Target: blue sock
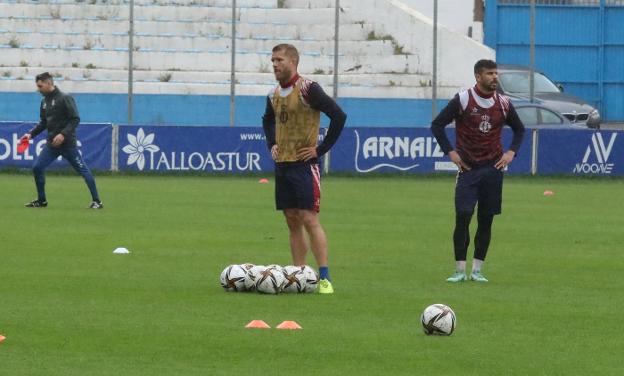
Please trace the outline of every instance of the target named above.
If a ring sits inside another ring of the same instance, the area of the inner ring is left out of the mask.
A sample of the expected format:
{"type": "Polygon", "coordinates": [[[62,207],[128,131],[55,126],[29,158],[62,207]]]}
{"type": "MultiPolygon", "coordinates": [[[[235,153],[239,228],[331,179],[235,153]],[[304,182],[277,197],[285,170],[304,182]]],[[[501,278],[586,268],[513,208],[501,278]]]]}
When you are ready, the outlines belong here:
{"type": "Polygon", "coordinates": [[[326,279],[330,281],[331,281],[331,279],[329,275],[329,268],[326,266],[322,267],[319,267],[319,273],[320,279],[326,279]]]}

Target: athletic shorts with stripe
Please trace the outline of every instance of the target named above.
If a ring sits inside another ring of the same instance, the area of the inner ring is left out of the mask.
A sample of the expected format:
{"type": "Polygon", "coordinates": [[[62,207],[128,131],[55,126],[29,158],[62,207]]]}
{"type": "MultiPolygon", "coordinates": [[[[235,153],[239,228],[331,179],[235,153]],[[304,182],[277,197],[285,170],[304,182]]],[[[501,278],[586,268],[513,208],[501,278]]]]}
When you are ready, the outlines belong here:
{"type": "Polygon", "coordinates": [[[314,163],[304,162],[283,162],[276,163],[275,172],[275,190],[276,210],[293,209],[302,209],[313,210],[318,213],[320,210],[320,196],[321,190],[319,165],[314,163]]]}

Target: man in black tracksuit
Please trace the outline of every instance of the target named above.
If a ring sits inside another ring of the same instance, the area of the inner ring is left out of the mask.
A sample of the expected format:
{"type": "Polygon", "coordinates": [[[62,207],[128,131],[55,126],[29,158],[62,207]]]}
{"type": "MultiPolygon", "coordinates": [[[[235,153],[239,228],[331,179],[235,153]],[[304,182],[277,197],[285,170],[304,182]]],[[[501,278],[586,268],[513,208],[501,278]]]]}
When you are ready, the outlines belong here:
{"type": "Polygon", "coordinates": [[[92,202],[88,207],[92,209],[102,209],[103,207],[98,194],[94,178],[78,150],[75,132],[80,120],[77,108],[74,99],[69,95],[63,93],[54,85],[53,78],[49,73],[45,72],[36,76],[36,83],[38,90],[43,96],[40,108],[40,123],[24,135],[22,139],[30,140],[47,129],[47,141],[34,164],[33,169],[38,195],[37,199],[24,205],[30,208],[38,208],[47,207],[47,201],[45,193],[45,170],[58,156],[63,156],[84,179],[92,196],[92,202]]]}

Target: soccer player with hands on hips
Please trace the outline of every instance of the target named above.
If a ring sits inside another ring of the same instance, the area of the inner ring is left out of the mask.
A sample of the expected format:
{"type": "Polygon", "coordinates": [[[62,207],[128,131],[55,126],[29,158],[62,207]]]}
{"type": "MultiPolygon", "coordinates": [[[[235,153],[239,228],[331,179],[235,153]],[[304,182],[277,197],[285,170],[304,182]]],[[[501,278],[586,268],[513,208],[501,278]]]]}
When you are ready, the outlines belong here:
{"type": "Polygon", "coordinates": [[[30,208],[43,208],[48,206],[45,191],[45,169],[61,155],[84,179],[92,196],[92,201],[88,208],[95,209],[102,209],[103,205],[99,197],[94,177],[84,161],[77,147],[76,130],[80,120],[76,104],[73,97],[60,91],[54,84],[53,77],[47,71],[36,76],[36,87],[43,97],[40,107],[40,122],[20,139],[29,141],[47,129],[47,141],[33,165],[33,172],[38,195],[36,199],[24,205],[30,208]]]}
{"type": "Polygon", "coordinates": [[[273,48],[271,59],[274,72],[278,85],[269,93],[263,118],[263,128],[272,157],[275,162],[275,192],[276,208],[283,211],[289,231],[290,247],[294,265],[301,266],[306,264],[306,255],[309,247],[313,253],[319,268],[319,293],[329,294],[334,292],[329,273],[327,239],[319,220],[321,186],[320,181],[319,158],[327,152],[335,144],[346,122],[346,115],[331,97],[327,95],[317,83],[298,74],[299,53],[292,44],[279,44],[273,48]],[[331,119],[327,133],[321,144],[317,145],[320,127],[320,111],[331,119]]]}
{"type": "Polygon", "coordinates": [[[454,97],[432,122],[431,129],[439,145],[459,170],[457,177],[455,191],[455,226],[453,238],[456,267],[455,273],[446,280],[450,282],[459,282],[467,280],[466,269],[466,257],[470,240],[469,227],[476,204],[477,208],[477,229],[474,240],[474,255],[470,280],[481,282],[489,281],[480,270],[487,254],[491,238],[491,229],[494,216],[501,213],[502,193],[504,170],[513,160],[521,145],[524,134],[524,127],[509,99],[497,93],[498,77],[496,62],[489,60],[479,60],[474,67],[476,86],[458,93],[454,97]],[[505,124],[509,125],[514,133],[508,150],[504,151],[501,143],[502,129],[505,124]],[[456,146],[453,148],[445,132],[445,127],[455,121],[456,146]]]}

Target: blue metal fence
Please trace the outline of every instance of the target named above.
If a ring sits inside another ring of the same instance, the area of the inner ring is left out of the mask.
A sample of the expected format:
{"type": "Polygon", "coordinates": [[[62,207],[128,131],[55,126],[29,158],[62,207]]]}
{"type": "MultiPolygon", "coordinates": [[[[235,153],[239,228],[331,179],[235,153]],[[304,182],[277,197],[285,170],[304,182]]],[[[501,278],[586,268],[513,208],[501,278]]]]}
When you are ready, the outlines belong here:
{"type": "MultiPolygon", "coordinates": [[[[624,0],[536,0],[535,35],[535,60],[536,68],[545,73],[553,80],[564,85],[566,92],[579,96],[599,109],[605,121],[624,121],[624,28],[621,23],[624,18],[624,0]]],[[[530,65],[530,0],[494,0],[486,2],[485,43],[497,51],[497,62],[505,64],[530,65]]]]}

